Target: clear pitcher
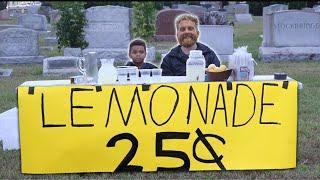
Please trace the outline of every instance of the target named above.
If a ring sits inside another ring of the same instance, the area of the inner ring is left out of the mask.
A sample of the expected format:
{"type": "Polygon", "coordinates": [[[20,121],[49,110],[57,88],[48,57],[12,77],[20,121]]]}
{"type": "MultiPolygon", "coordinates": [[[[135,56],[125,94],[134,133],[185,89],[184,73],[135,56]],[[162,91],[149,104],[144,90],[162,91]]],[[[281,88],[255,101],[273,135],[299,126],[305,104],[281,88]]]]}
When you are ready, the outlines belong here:
{"type": "Polygon", "coordinates": [[[83,75],[85,79],[86,83],[97,83],[98,81],[98,69],[97,56],[96,52],[89,52],[85,54],[84,53],[84,57],[79,58],[78,62],[78,66],[79,70],[83,75]]]}

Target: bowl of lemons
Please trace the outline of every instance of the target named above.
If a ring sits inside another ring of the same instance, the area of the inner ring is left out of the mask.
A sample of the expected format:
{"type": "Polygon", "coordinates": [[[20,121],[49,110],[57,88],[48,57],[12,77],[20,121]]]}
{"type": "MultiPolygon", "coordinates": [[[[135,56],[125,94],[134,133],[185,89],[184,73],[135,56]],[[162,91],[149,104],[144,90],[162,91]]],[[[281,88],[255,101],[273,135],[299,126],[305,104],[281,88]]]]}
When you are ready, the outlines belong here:
{"type": "Polygon", "coordinates": [[[227,81],[227,80],[231,74],[232,73],[232,69],[228,69],[225,65],[220,65],[220,67],[216,67],[216,65],[214,64],[210,64],[206,70],[207,75],[208,79],[208,81],[227,81]]]}

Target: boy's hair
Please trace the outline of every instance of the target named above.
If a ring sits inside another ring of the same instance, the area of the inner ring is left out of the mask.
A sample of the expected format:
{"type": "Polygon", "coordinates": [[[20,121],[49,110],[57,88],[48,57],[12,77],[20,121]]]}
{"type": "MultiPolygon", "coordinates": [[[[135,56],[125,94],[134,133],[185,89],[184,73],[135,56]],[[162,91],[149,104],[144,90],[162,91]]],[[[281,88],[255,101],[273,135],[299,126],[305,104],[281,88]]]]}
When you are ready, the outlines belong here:
{"type": "Polygon", "coordinates": [[[196,29],[197,31],[198,29],[199,21],[197,17],[198,16],[196,16],[192,14],[182,14],[178,16],[177,16],[175,20],[176,29],[178,32],[179,28],[179,23],[184,20],[189,20],[195,23],[196,29]]]}
{"type": "Polygon", "coordinates": [[[134,40],[130,42],[129,49],[129,55],[131,52],[132,47],[138,45],[139,46],[143,46],[145,51],[146,51],[146,42],[144,40],[140,39],[134,39],[134,40]]]}

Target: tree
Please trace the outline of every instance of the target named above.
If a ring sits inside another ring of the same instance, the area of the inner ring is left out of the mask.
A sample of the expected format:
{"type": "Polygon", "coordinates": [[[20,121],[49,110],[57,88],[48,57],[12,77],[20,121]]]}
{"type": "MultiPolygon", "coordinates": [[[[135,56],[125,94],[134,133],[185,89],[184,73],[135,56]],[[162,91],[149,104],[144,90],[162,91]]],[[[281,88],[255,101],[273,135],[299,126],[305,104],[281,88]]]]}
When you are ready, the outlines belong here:
{"type": "Polygon", "coordinates": [[[7,3],[7,1],[0,1],[0,10],[6,9],[7,3]]]}
{"type": "Polygon", "coordinates": [[[156,11],[155,6],[155,2],[145,1],[147,2],[132,2],[133,8],[133,17],[132,28],[133,36],[136,38],[142,38],[148,41],[152,39],[150,38],[154,35],[155,31],[155,13],[156,11]]]}
{"type": "Polygon", "coordinates": [[[84,28],[87,23],[85,16],[84,2],[72,2],[68,1],[70,2],[56,2],[52,3],[54,9],[59,9],[61,13],[61,17],[59,21],[58,21],[56,25],[58,40],[58,46],[59,50],[63,47],[81,48],[82,49],[86,48],[89,44],[85,41],[84,34],[84,28]]]}

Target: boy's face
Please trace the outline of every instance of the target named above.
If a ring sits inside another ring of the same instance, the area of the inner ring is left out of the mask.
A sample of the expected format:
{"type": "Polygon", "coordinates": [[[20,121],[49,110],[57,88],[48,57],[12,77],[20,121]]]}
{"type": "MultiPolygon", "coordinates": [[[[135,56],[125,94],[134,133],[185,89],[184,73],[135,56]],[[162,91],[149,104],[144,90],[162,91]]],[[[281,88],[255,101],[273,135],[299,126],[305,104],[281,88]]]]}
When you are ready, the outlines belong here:
{"type": "Polygon", "coordinates": [[[145,51],[144,46],[136,45],[134,46],[132,46],[129,56],[133,61],[133,62],[138,63],[139,63],[143,62],[146,56],[146,52],[145,51]]]}

